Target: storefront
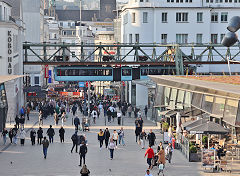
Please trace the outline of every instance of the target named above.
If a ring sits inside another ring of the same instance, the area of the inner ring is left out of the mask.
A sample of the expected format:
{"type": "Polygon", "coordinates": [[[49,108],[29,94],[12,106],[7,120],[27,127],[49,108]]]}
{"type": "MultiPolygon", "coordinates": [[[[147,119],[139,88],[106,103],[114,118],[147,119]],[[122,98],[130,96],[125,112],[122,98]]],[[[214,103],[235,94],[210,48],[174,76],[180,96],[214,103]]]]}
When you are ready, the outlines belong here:
{"type": "Polygon", "coordinates": [[[5,126],[7,115],[8,106],[7,101],[6,92],[5,87],[3,83],[0,83],[0,133],[3,129],[4,127],[5,129],[5,126]]]}
{"type": "MultiPolygon", "coordinates": [[[[174,76],[150,76],[152,80],[156,82],[157,84],[155,102],[155,106],[156,110],[155,117],[157,121],[162,121],[163,119],[171,125],[176,126],[176,113],[180,111],[181,117],[182,124],[187,118],[192,119],[198,117],[202,118],[203,116],[207,116],[210,120],[230,129],[232,134],[232,140],[240,141],[240,85],[236,85],[232,84],[206,81],[174,76]]],[[[223,79],[228,79],[227,77],[223,77],[223,79]]]]}

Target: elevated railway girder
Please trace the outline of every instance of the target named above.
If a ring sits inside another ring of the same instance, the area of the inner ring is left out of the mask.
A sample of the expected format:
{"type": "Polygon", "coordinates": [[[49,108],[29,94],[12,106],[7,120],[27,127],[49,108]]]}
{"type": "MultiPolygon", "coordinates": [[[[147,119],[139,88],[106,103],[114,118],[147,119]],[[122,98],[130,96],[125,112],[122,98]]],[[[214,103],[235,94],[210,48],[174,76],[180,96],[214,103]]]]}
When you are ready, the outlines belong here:
{"type": "MultiPolygon", "coordinates": [[[[141,66],[153,65],[157,66],[170,65],[175,65],[177,75],[184,75],[184,67],[191,65],[214,64],[227,64],[229,60],[234,61],[240,60],[240,52],[238,44],[232,47],[230,49],[218,44],[170,44],[166,45],[158,44],[126,44],[122,43],[108,44],[75,44],[59,43],[55,44],[45,43],[23,43],[24,61],[24,65],[54,65],[58,66],[60,65],[99,66],[112,66],[116,65],[141,66]]],[[[230,62],[232,63],[239,64],[239,62],[230,62]]]]}

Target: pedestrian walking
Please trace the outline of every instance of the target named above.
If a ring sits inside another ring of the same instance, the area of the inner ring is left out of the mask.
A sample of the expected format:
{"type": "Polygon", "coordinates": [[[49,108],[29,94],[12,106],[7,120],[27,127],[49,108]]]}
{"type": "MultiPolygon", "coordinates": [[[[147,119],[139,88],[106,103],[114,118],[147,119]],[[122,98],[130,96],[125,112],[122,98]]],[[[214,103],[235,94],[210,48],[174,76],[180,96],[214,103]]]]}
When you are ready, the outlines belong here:
{"type": "Polygon", "coordinates": [[[3,142],[4,146],[6,144],[8,132],[6,128],[4,128],[2,132],[3,142]]]}
{"type": "Polygon", "coordinates": [[[107,127],[104,132],[105,143],[106,149],[108,146],[110,135],[110,133],[107,127]]]}
{"type": "Polygon", "coordinates": [[[49,142],[46,137],[47,136],[45,136],[42,142],[43,148],[44,159],[46,159],[47,155],[48,148],[49,146],[49,142]]]}
{"type": "Polygon", "coordinates": [[[114,150],[116,147],[116,145],[113,139],[114,138],[111,138],[109,143],[108,148],[110,152],[110,157],[111,161],[113,158],[114,150]]]}
{"type": "Polygon", "coordinates": [[[146,119],[147,117],[148,109],[147,104],[144,109],[145,115],[146,119]]]}
{"type": "Polygon", "coordinates": [[[111,123],[111,119],[112,113],[110,109],[109,107],[107,111],[108,123],[111,123]]]}
{"type": "Polygon", "coordinates": [[[75,116],[77,109],[77,105],[74,104],[72,107],[72,111],[74,117],[75,116]]]}
{"type": "Polygon", "coordinates": [[[16,124],[18,130],[19,128],[19,118],[17,114],[15,118],[15,122],[16,124]]]}
{"type": "Polygon", "coordinates": [[[152,169],[152,160],[154,157],[154,152],[152,148],[151,149],[151,145],[149,145],[148,149],[146,151],[144,158],[147,156],[147,164],[149,165],[148,169],[152,169]]]}
{"type": "Polygon", "coordinates": [[[23,127],[20,131],[19,137],[20,139],[21,146],[24,146],[25,141],[26,133],[23,127]]]}
{"type": "Polygon", "coordinates": [[[158,156],[158,161],[157,162],[158,164],[162,164],[165,165],[165,152],[163,146],[161,146],[159,151],[156,155],[158,156]]]}
{"type": "Polygon", "coordinates": [[[96,119],[98,115],[97,116],[97,112],[98,111],[94,110],[92,112],[93,123],[96,124],[96,119]]]}
{"type": "Polygon", "coordinates": [[[128,114],[129,118],[131,118],[132,112],[132,106],[130,104],[128,107],[128,114]]]}
{"type": "Polygon", "coordinates": [[[141,132],[141,128],[139,123],[135,130],[136,142],[139,142],[139,136],[141,132]]]}
{"type": "Polygon", "coordinates": [[[87,147],[84,141],[82,141],[79,151],[80,158],[80,162],[79,166],[82,166],[82,160],[83,158],[83,163],[85,166],[85,159],[88,149],[87,151],[87,147]]]}
{"type": "Polygon", "coordinates": [[[59,117],[57,113],[55,111],[54,116],[55,125],[58,125],[59,117]]]}
{"type": "Polygon", "coordinates": [[[140,125],[141,130],[140,130],[141,132],[143,128],[143,124],[144,122],[141,116],[138,120],[138,124],[140,125]]]}
{"type": "Polygon", "coordinates": [[[53,143],[53,138],[55,134],[55,132],[53,128],[52,129],[52,125],[49,126],[51,127],[47,130],[47,134],[49,137],[49,142],[52,143],[53,143]]]}
{"type": "Polygon", "coordinates": [[[27,106],[26,115],[27,113],[27,120],[29,120],[30,108],[31,107],[27,106]]]}
{"type": "Polygon", "coordinates": [[[80,172],[81,176],[89,176],[90,172],[88,168],[87,170],[87,166],[84,164],[80,172]]]}
{"type": "Polygon", "coordinates": [[[64,126],[64,122],[66,122],[66,113],[67,112],[63,111],[61,116],[61,120],[62,126],[64,126]]]}
{"type": "Polygon", "coordinates": [[[145,143],[147,135],[143,129],[142,131],[139,136],[139,137],[141,144],[142,149],[146,148],[145,147],[145,143]]]}
{"type": "Polygon", "coordinates": [[[32,145],[35,145],[36,131],[32,128],[32,129],[30,133],[30,137],[32,145]]]}
{"type": "Polygon", "coordinates": [[[118,137],[118,134],[116,130],[114,130],[113,135],[112,137],[114,142],[115,142],[117,148],[118,137]]]}
{"type": "Polygon", "coordinates": [[[71,138],[73,143],[72,149],[71,150],[71,154],[74,148],[75,146],[76,148],[76,152],[77,154],[78,142],[78,138],[77,131],[75,131],[75,132],[72,136],[71,138]]]}
{"type": "Polygon", "coordinates": [[[17,144],[17,141],[18,129],[16,124],[13,129],[13,143],[16,144],[17,144]]]}
{"type": "Polygon", "coordinates": [[[160,151],[161,147],[164,149],[162,142],[160,140],[160,142],[157,148],[157,153],[160,151]]]}
{"type": "Polygon", "coordinates": [[[42,110],[40,110],[39,115],[39,126],[42,125],[43,125],[43,114],[42,110]]]}
{"type": "Polygon", "coordinates": [[[65,130],[62,126],[59,130],[59,135],[61,144],[62,143],[64,143],[64,138],[65,130]]]}
{"type": "Polygon", "coordinates": [[[171,163],[172,158],[173,148],[171,143],[168,143],[168,145],[165,150],[165,152],[167,156],[168,162],[171,163]]]}
{"type": "Polygon", "coordinates": [[[13,142],[12,138],[13,140],[13,132],[12,128],[10,129],[8,134],[9,134],[10,143],[12,144],[13,142]]]}
{"type": "Polygon", "coordinates": [[[104,138],[105,140],[104,135],[104,133],[101,128],[100,131],[98,134],[98,140],[100,144],[100,151],[101,149],[103,144],[104,138]]]}
{"type": "Polygon", "coordinates": [[[146,170],[146,175],[144,176],[153,176],[150,172],[150,170],[146,170]]]}
{"type": "Polygon", "coordinates": [[[75,130],[78,131],[80,123],[80,119],[76,116],[74,119],[75,130]]]}
{"type": "Polygon", "coordinates": [[[42,144],[43,132],[42,128],[40,126],[37,132],[37,136],[38,144],[41,145],[42,144]]]}
{"type": "Polygon", "coordinates": [[[123,146],[125,146],[124,137],[124,131],[122,126],[121,128],[118,132],[119,140],[119,145],[121,145],[121,142],[123,146]]]}
{"type": "Polygon", "coordinates": [[[122,125],[121,124],[122,113],[120,112],[117,113],[118,125],[122,125]]]}
{"type": "Polygon", "coordinates": [[[149,145],[153,146],[154,144],[155,146],[155,142],[156,138],[155,133],[152,132],[152,129],[150,129],[150,133],[148,135],[149,145]]]}

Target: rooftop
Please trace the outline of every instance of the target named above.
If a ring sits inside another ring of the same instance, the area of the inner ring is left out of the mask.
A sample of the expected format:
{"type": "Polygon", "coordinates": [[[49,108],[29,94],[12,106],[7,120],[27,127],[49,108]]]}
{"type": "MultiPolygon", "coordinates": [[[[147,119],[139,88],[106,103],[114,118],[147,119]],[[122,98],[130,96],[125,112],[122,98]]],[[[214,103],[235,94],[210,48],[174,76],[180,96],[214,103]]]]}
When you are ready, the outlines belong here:
{"type": "Polygon", "coordinates": [[[167,76],[163,75],[165,76],[148,76],[155,82],[160,85],[176,88],[193,92],[205,94],[214,95],[227,98],[231,97],[231,98],[240,100],[240,76],[202,76],[194,78],[194,76],[167,76]],[[237,84],[232,84],[235,80],[237,84]]]}

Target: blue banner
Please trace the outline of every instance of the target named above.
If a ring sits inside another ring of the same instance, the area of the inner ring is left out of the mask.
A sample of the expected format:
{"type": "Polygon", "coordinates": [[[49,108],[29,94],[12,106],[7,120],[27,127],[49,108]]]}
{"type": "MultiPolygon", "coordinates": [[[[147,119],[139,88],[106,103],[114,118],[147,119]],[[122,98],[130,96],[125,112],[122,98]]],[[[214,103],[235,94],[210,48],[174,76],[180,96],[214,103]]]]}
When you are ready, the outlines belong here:
{"type": "Polygon", "coordinates": [[[83,82],[79,82],[79,87],[85,87],[85,83],[83,82]]]}
{"type": "Polygon", "coordinates": [[[48,83],[52,83],[52,70],[49,70],[48,73],[49,74],[48,83]]]}

